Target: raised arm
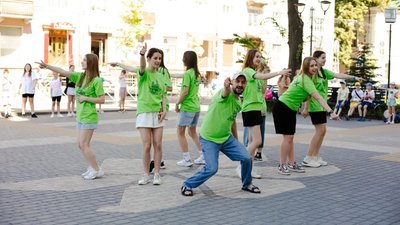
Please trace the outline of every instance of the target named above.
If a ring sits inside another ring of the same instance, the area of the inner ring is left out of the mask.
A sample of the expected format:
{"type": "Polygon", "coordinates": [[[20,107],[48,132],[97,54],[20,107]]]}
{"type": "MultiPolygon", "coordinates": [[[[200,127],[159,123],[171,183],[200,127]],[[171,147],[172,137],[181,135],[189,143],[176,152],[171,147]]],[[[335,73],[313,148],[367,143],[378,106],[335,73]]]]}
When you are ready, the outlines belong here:
{"type": "Polygon", "coordinates": [[[256,75],[255,73],[254,78],[262,80],[266,80],[280,75],[290,75],[291,69],[284,69],[284,70],[277,72],[268,73],[260,72],[256,72],[256,75]]]}
{"type": "Polygon", "coordinates": [[[231,88],[232,82],[230,78],[229,77],[225,79],[224,84],[224,90],[221,95],[222,99],[223,98],[227,97],[230,93],[232,89],[231,88]]]}
{"type": "Polygon", "coordinates": [[[58,73],[62,76],[69,78],[72,73],[71,71],[62,69],[62,68],[54,66],[47,64],[45,64],[42,60],[39,62],[34,62],[38,64],[41,69],[45,68],[47,69],[58,73]]]}
{"type": "Polygon", "coordinates": [[[140,52],[140,70],[139,70],[142,75],[144,71],[146,66],[146,61],[145,54],[147,50],[147,43],[145,43],[145,44],[142,48],[140,52]]]}

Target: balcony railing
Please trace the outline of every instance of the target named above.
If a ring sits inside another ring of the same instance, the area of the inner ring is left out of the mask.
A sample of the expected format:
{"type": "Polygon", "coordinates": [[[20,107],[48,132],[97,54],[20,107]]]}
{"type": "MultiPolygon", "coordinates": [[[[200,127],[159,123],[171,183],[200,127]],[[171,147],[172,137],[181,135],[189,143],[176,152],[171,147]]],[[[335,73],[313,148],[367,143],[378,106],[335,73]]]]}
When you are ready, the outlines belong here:
{"type": "Polygon", "coordinates": [[[7,18],[16,18],[27,19],[31,19],[33,15],[33,0],[0,0],[0,17],[7,18]]]}

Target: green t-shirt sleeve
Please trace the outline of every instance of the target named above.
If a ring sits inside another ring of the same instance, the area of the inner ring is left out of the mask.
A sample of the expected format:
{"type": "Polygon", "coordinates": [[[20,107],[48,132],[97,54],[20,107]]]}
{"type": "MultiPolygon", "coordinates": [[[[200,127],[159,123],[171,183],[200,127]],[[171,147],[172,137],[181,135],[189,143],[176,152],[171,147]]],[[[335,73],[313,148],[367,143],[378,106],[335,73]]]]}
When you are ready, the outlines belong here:
{"type": "Polygon", "coordinates": [[[78,81],[82,73],[80,72],[72,72],[70,76],[69,75],[69,80],[74,83],[76,84],[78,81]]]}
{"type": "Polygon", "coordinates": [[[101,96],[105,94],[103,86],[103,82],[101,78],[97,77],[98,78],[94,79],[93,84],[95,88],[95,95],[97,96],[101,96]]]}
{"type": "Polygon", "coordinates": [[[190,85],[190,72],[188,71],[187,70],[184,74],[182,84],[183,87],[189,87],[190,85]]]}
{"type": "Polygon", "coordinates": [[[334,78],[334,72],[331,71],[326,69],[323,69],[326,76],[326,79],[329,80],[333,80],[334,78]]]}
{"type": "Polygon", "coordinates": [[[307,93],[311,95],[312,93],[317,92],[317,91],[313,82],[308,76],[304,76],[304,84],[303,88],[307,93]]]}
{"type": "Polygon", "coordinates": [[[243,72],[246,76],[247,81],[253,80],[255,79],[254,76],[256,73],[256,71],[249,67],[246,67],[243,71],[243,72]]]}

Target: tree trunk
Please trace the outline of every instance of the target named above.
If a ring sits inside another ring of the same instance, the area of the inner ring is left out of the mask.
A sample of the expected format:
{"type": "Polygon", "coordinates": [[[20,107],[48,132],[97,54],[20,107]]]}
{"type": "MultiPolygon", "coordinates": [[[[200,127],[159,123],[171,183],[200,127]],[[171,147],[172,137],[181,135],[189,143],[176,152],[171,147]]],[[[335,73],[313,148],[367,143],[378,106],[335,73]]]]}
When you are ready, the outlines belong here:
{"type": "Polygon", "coordinates": [[[292,71],[292,79],[295,74],[296,70],[300,69],[302,61],[303,41],[303,26],[304,24],[299,15],[297,11],[295,6],[298,2],[298,0],[288,0],[288,18],[289,36],[288,40],[289,48],[289,62],[288,66],[292,71]]]}

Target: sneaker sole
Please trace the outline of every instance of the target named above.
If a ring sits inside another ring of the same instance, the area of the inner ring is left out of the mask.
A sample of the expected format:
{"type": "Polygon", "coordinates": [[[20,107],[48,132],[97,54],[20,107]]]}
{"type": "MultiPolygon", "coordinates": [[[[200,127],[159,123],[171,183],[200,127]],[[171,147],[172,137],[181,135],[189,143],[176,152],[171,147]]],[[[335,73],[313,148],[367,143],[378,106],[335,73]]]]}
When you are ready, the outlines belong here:
{"type": "Polygon", "coordinates": [[[279,174],[284,175],[291,175],[291,173],[287,173],[279,171],[278,172],[279,174]]]}
{"type": "Polygon", "coordinates": [[[303,160],[302,165],[302,166],[306,167],[317,168],[321,166],[321,164],[317,166],[318,165],[313,165],[315,166],[305,163],[303,160]]]}

